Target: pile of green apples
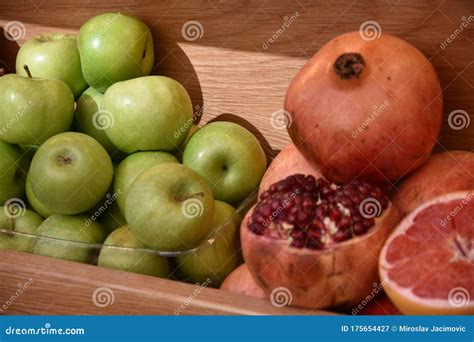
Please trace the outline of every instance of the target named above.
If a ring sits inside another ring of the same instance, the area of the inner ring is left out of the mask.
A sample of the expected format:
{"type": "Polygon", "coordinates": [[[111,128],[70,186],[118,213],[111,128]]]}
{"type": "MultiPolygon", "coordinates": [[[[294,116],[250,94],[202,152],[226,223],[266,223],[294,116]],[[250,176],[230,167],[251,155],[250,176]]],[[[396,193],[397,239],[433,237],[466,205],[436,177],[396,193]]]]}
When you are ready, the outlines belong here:
{"type": "Polygon", "coordinates": [[[265,153],[255,136],[241,126],[231,122],[216,121],[199,128],[194,123],[193,105],[185,88],[177,81],[164,76],[150,76],[154,63],[153,39],[149,29],[139,18],[119,13],[105,13],[89,19],[80,29],[78,35],[54,33],[32,38],[22,45],[17,56],[16,73],[0,76],[0,204],[0,247],[79,262],[163,277],[179,275],[182,279],[195,282],[210,281],[210,286],[217,286],[240,262],[239,249],[235,242],[238,224],[235,209],[258,185],[266,169],[265,153]]]}

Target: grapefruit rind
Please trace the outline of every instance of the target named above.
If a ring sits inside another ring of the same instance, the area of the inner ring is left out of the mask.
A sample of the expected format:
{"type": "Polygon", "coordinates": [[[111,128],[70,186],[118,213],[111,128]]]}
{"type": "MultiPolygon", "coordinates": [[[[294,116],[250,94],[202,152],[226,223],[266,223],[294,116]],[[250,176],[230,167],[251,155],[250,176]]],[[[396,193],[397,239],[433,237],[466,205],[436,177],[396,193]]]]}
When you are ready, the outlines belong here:
{"type": "Polygon", "coordinates": [[[403,314],[414,315],[470,315],[474,314],[474,298],[468,298],[469,302],[465,305],[457,307],[450,304],[448,300],[440,299],[428,299],[422,298],[414,294],[410,288],[404,288],[398,285],[393,281],[389,279],[388,272],[390,268],[390,264],[386,261],[388,247],[397,236],[404,234],[412,225],[417,215],[427,208],[435,204],[448,202],[452,200],[462,200],[469,197],[474,197],[474,191],[460,191],[439,196],[423,204],[417,208],[402,220],[386,241],[379,258],[379,274],[386,293],[392,301],[403,314]]]}

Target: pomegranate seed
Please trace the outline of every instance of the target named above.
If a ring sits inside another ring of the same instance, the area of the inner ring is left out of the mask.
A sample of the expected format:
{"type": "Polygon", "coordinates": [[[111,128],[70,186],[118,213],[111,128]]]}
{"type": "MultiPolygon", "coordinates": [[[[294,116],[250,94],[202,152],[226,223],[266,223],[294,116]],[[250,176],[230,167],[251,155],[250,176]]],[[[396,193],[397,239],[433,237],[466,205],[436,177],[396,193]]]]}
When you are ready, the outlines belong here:
{"type": "Polygon", "coordinates": [[[268,190],[262,193],[253,213],[248,227],[250,231],[256,234],[282,239],[291,238],[290,245],[297,248],[320,249],[327,248],[335,243],[341,242],[365,233],[376,224],[374,218],[364,218],[359,209],[361,202],[369,197],[379,202],[382,210],[386,209],[389,203],[387,197],[381,189],[359,180],[343,186],[337,186],[321,178],[317,180],[312,176],[297,174],[288,177],[270,186],[268,190]]]}

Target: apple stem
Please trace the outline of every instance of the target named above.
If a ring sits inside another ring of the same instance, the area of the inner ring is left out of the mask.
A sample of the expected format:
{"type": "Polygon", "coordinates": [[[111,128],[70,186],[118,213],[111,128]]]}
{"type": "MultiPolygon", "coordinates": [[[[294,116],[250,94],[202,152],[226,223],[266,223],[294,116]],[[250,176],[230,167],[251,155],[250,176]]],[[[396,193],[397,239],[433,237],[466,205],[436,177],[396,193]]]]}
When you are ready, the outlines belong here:
{"type": "Polygon", "coordinates": [[[28,66],[27,65],[23,65],[23,67],[27,74],[29,78],[32,78],[32,75],[30,71],[28,66]]]}
{"type": "Polygon", "coordinates": [[[180,202],[184,201],[191,198],[204,197],[204,193],[203,192],[199,192],[197,193],[196,193],[188,195],[176,197],[176,200],[180,202]]]}

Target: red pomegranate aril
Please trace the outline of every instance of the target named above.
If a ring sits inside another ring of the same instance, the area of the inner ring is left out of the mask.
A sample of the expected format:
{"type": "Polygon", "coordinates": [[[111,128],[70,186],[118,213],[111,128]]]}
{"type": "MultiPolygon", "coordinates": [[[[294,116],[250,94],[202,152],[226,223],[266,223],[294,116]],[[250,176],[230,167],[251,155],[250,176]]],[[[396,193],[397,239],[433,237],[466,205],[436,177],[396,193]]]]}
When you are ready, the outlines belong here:
{"type": "Polygon", "coordinates": [[[272,200],[271,204],[271,208],[274,210],[278,209],[280,206],[280,201],[278,200],[272,200]]]}
{"type": "Polygon", "coordinates": [[[364,225],[360,223],[356,223],[355,225],[354,223],[353,230],[354,234],[357,236],[364,234],[366,231],[367,230],[365,226],[364,228],[364,225]]]}
{"type": "Polygon", "coordinates": [[[340,242],[348,239],[349,237],[347,233],[343,231],[337,231],[332,238],[334,242],[340,242]]]}
{"type": "Polygon", "coordinates": [[[367,218],[362,221],[362,224],[365,228],[369,228],[373,226],[374,224],[374,220],[371,218],[367,218]]]}
{"type": "Polygon", "coordinates": [[[262,214],[263,215],[267,217],[271,215],[272,211],[272,209],[270,205],[266,204],[265,204],[261,207],[260,211],[262,214]]]}
{"type": "Polygon", "coordinates": [[[301,211],[300,210],[297,214],[297,219],[298,223],[305,224],[306,224],[310,217],[310,216],[307,212],[301,211]]]}
{"type": "Polygon", "coordinates": [[[291,246],[300,248],[319,249],[328,248],[334,244],[366,233],[375,224],[374,220],[365,218],[360,211],[359,207],[365,199],[372,196],[372,200],[378,201],[382,210],[387,207],[388,201],[382,190],[365,182],[358,181],[345,185],[337,185],[322,179],[317,180],[312,176],[297,175],[290,176],[270,186],[268,190],[262,193],[251,217],[252,223],[259,227],[252,226],[251,231],[259,235],[267,235],[284,239],[289,237],[291,246]]]}

